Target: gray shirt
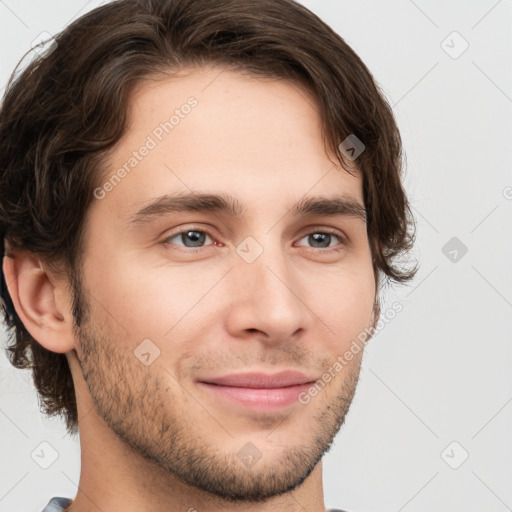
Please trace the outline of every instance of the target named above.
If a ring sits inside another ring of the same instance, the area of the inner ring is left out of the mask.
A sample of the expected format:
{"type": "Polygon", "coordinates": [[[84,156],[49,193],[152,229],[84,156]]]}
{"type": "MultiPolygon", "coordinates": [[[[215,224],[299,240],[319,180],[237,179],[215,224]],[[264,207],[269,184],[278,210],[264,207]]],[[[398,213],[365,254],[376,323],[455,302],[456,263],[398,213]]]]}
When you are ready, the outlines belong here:
{"type": "Polygon", "coordinates": [[[44,508],[42,512],[62,512],[64,507],[68,505],[72,502],[72,499],[61,497],[55,497],[50,500],[50,501],[45,508],[44,508]]]}
{"type": "MultiPolygon", "coordinates": [[[[50,501],[46,507],[44,508],[42,512],[62,512],[64,507],[70,504],[72,500],[68,498],[58,497],[53,497],[50,501]]],[[[339,509],[330,509],[325,512],[346,512],[339,509]]]]}

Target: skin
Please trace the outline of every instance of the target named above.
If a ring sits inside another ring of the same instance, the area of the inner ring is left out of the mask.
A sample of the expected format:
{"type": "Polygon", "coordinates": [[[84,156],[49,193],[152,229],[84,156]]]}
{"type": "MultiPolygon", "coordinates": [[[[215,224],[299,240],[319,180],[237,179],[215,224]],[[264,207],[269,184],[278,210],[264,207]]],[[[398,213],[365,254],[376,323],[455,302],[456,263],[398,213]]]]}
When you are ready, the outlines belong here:
{"type": "Polygon", "coordinates": [[[69,510],[76,512],[96,510],[153,511],[324,511],[321,459],[343,422],[357,385],[362,350],[307,404],[296,403],[277,411],[254,411],[219,398],[198,384],[198,379],[251,370],[272,373],[289,368],[320,378],[363,330],[376,322],[374,307],[376,291],[365,221],[353,215],[291,216],[292,204],[308,196],[331,196],[335,191],[363,205],[361,173],[349,174],[323,149],[320,118],[312,96],[288,82],[251,77],[219,68],[188,69],[178,78],[143,81],[129,100],[130,128],[110,156],[104,176],[108,179],[173,111],[193,95],[199,103],[113,190],[93,202],[86,216],[82,287],[86,314],[81,327],[73,330],[72,295],[67,281],[51,272],[35,255],[19,252],[4,261],[9,290],[22,321],[44,347],[67,355],[77,395],[81,448],[81,473],[78,493],[69,510]],[[172,212],[154,216],[144,224],[130,225],[129,218],[163,193],[190,192],[231,193],[247,211],[235,218],[221,212],[172,212]],[[250,264],[237,253],[237,247],[250,235],[263,250],[250,264]],[[147,338],[161,353],[147,367],[133,353],[147,338]],[[236,454],[253,445],[261,457],[248,468],[236,454]],[[191,231],[207,232],[201,247],[193,247],[193,240],[177,233],[191,231]],[[308,235],[330,232],[338,233],[321,244],[308,235]]]}

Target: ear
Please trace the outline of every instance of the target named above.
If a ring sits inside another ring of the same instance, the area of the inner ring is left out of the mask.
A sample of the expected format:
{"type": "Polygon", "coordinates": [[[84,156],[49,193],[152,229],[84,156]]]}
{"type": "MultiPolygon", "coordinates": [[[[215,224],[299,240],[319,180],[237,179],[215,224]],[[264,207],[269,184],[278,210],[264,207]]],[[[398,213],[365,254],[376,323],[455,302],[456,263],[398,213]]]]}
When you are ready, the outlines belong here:
{"type": "Polygon", "coordinates": [[[376,297],[374,302],[374,306],[372,314],[372,320],[371,324],[373,328],[376,328],[376,326],[380,318],[381,312],[381,308],[379,299],[376,297]]]}
{"type": "Polygon", "coordinates": [[[379,320],[381,312],[381,308],[379,299],[376,294],[374,301],[372,312],[370,316],[369,322],[367,327],[364,331],[368,334],[365,339],[365,344],[369,342],[374,336],[377,324],[379,320]]]}
{"type": "Polygon", "coordinates": [[[63,353],[74,350],[73,321],[70,297],[67,280],[56,276],[48,270],[44,270],[39,259],[30,252],[22,251],[15,251],[9,249],[3,261],[3,270],[8,291],[18,316],[31,336],[49,351],[63,353]]]}
{"type": "Polygon", "coordinates": [[[375,329],[378,322],[380,318],[381,313],[380,294],[381,283],[380,278],[380,274],[376,267],[376,262],[374,257],[373,261],[373,265],[375,282],[375,288],[374,303],[371,318],[370,324],[373,329],[375,329]]]}

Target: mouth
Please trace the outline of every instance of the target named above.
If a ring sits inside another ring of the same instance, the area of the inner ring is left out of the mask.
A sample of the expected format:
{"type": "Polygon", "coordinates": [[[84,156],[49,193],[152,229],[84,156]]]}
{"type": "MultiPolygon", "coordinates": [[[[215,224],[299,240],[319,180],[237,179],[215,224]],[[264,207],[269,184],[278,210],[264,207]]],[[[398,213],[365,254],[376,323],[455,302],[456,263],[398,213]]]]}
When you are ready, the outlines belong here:
{"type": "Polygon", "coordinates": [[[288,370],[277,373],[269,374],[258,372],[232,374],[219,377],[200,380],[197,383],[201,388],[216,397],[238,406],[266,412],[279,410],[300,402],[298,398],[300,394],[308,390],[318,379],[300,372],[288,370]]]}

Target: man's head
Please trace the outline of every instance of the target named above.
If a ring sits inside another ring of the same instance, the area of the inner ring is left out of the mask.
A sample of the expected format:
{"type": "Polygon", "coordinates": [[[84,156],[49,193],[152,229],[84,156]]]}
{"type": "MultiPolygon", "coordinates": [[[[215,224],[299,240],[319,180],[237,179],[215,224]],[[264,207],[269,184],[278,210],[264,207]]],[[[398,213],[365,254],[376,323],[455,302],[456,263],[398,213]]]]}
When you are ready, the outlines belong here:
{"type": "Polygon", "coordinates": [[[106,425],[139,454],[188,483],[227,499],[262,499],[294,488],[310,474],[341,426],[355,389],[363,350],[341,367],[334,365],[360,333],[374,324],[378,316],[378,289],[381,276],[404,282],[414,273],[397,267],[394,259],[410,247],[412,238],[409,210],[401,182],[401,142],[393,117],[366,67],[342,39],[306,9],[288,0],[196,0],[152,1],[121,0],[94,10],[61,33],[52,52],[33,63],[9,85],[0,116],[0,236],[6,240],[5,279],[6,322],[12,330],[11,359],[16,366],[31,368],[47,414],[64,413],[69,431],[77,431],[77,401],[89,399],[106,425]],[[271,391],[266,405],[256,396],[213,384],[226,375],[253,372],[272,373],[296,369],[308,382],[323,381],[322,390],[305,404],[271,391]],[[364,143],[349,150],[346,140],[364,143]]]}

